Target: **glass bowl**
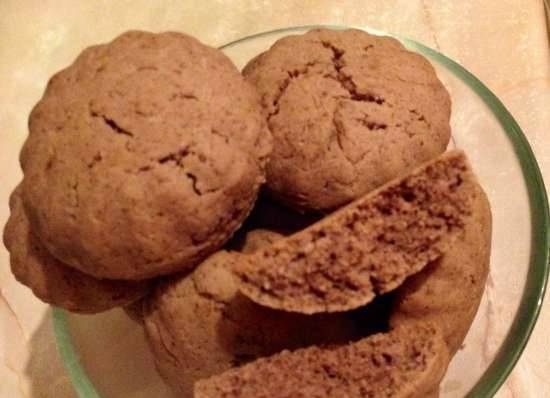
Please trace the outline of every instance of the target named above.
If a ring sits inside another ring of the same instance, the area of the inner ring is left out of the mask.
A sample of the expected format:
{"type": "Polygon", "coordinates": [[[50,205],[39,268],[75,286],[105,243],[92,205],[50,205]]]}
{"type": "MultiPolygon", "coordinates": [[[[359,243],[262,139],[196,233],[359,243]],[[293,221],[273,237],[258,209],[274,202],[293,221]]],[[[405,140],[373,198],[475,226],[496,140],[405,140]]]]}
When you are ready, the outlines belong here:
{"type": "MultiPolygon", "coordinates": [[[[476,318],[465,341],[464,346],[454,358],[441,387],[441,398],[465,397],[490,397],[494,395],[511,371],[526,345],[540,310],[548,276],[549,262],[549,214],[546,193],[539,168],[526,138],[517,123],[498,98],[480,81],[457,63],[438,52],[410,39],[394,36],[410,49],[418,52],[430,59],[441,79],[451,94],[453,105],[452,120],[453,138],[451,145],[464,149],[490,199],[493,215],[493,235],[490,273],[485,293],[476,318]]],[[[170,393],[157,375],[141,327],[118,309],[94,316],[81,316],[54,309],[54,323],[59,350],[78,395],[82,398],[141,397],[171,397],[170,393]]],[[[261,33],[226,44],[220,48],[241,68],[253,57],[268,48],[278,38],[292,34],[298,34],[320,26],[302,26],[261,33]]],[[[385,34],[370,29],[360,28],[375,34],[385,34]]],[[[346,29],[342,26],[328,26],[334,29],[346,29]]]]}

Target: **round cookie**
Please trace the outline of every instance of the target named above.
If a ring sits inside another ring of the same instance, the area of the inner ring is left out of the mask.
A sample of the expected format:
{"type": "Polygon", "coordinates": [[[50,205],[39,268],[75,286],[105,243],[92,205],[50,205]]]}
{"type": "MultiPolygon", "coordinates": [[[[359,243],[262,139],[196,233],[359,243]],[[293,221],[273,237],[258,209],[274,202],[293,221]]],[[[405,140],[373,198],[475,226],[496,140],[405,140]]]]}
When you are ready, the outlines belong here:
{"type": "Polygon", "coordinates": [[[148,283],[144,281],[130,281],[98,280],[79,271],[65,265],[53,257],[43,246],[32,232],[21,201],[20,190],[15,190],[10,199],[11,214],[4,231],[4,243],[10,254],[11,271],[19,282],[29,287],[38,298],[45,302],[73,312],[86,313],[95,313],[131,303],[147,293],[148,283]]]}
{"type": "Polygon", "coordinates": [[[179,33],[151,33],[134,31],[123,34],[109,43],[88,48],[66,69],[52,77],[43,97],[33,110],[29,122],[30,133],[21,154],[21,162],[24,173],[23,196],[33,230],[50,252],[65,263],[97,278],[128,279],[138,280],[190,269],[208,255],[223,245],[240,225],[253,206],[259,187],[265,179],[265,164],[271,148],[271,138],[262,115],[257,93],[225,55],[189,36],[179,33]]]}
{"type": "MultiPolygon", "coordinates": [[[[281,350],[302,347],[312,344],[335,343],[344,343],[358,336],[354,324],[345,314],[307,316],[276,311],[257,305],[240,294],[229,268],[239,254],[222,251],[211,256],[197,267],[192,274],[186,277],[174,277],[159,286],[146,302],[144,314],[144,325],[150,346],[154,354],[157,368],[165,380],[180,397],[192,397],[193,383],[200,379],[214,375],[259,357],[273,354],[281,350]]],[[[266,237],[263,232],[249,241],[262,241],[266,237]]]]}
{"type": "Polygon", "coordinates": [[[262,97],[262,104],[267,122],[274,139],[274,145],[267,171],[267,186],[272,196],[299,210],[332,210],[381,185],[387,181],[436,156],[444,151],[450,138],[450,97],[429,62],[420,55],[406,50],[397,40],[387,37],[375,36],[359,30],[337,31],[322,29],[280,39],[266,52],[255,58],[245,68],[243,73],[247,80],[254,84],[262,97]]]}

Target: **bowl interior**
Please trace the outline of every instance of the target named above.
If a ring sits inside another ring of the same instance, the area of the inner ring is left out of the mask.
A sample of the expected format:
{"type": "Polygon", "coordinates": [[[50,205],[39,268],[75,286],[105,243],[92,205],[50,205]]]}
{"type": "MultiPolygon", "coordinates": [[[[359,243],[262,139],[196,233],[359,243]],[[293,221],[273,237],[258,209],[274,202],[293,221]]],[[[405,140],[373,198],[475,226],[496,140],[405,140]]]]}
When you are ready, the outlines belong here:
{"type": "MultiPolygon", "coordinates": [[[[441,398],[467,397],[489,397],[493,395],[510,372],[526,344],[539,312],[548,274],[548,207],[545,190],[536,161],[520,128],[499,100],[476,78],[456,63],[437,52],[411,40],[397,37],[410,49],[428,57],[436,69],[439,77],[450,92],[453,104],[452,119],[453,140],[450,145],[463,149],[467,154],[489,198],[493,215],[493,231],[491,269],[486,290],[480,308],[462,349],[453,360],[441,387],[441,398]]],[[[141,328],[118,310],[91,317],[80,316],[55,310],[54,317],[59,347],[74,384],[81,397],[171,397],[169,392],[156,374],[141,328]]],[[[303,33],[313,27],[290,28],[251,36],[223,46],[223,51],[241,68],[253,57],[268,48],[275,40],[286,35],[303,33]]]]}

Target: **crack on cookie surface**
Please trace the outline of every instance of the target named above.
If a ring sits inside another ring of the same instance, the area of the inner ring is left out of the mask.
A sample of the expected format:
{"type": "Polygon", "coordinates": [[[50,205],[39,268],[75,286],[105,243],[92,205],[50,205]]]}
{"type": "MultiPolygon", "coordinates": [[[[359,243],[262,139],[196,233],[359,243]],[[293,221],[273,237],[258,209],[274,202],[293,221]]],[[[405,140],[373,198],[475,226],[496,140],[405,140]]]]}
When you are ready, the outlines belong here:
{"type": "MultiPolygon", "coordinates": [[[[354,81],[352,76],[345,73],[342,69],[346,66],[343,58],[345,51],[338,48],[329,42],[327,41],[321,41],[323,47],[331,50],[333,55],[331,59],[336,75],[335,80],[339,82],[342,87],[350,94],[350,100],[362,102],[373,102],[379,105],[385,104],[385,98],[377,97],[371,94],[367,94],[358,92],[356,83],[354,81]]],[[[331,75],[327,75],[326,77],[335,79],[331,75]]],[[[373,48],[372,44],[366,48],[373,48]]]]}
{"type": "Polygon", "coordinates": [[[134,134],[130,131],[122,127],[112,118],[110,118],[103,114],[99,114],[98,112],[93,111],[89,114],[94,118],[97,118],[102,120],[103,122],[109,129],[118,134],[122,134],[130,137],[134,137],[134,134]]]}
{"type": "Polygon", "coordinates": [[[178,93],[173,93],[169,98],[169,102],[171,102],[179,98],[179,99],[183,99],[199,101],[199,99],[196,95],[192,94],[185,93],[181,92],[176,92],[178,93]]]}
{"type": "MultiPolygon", "coordinates": [[[[92,169],[103,160],[103,156],[101,152],[98,151],[94,156],[91,161],[87,165],[89,169],[92,169]]],[[[50,166],[51,168],[50,160],[47,166],[50,166]]]]}
{"type": "Polygon", "coordinates": [[[274,110],[269,113],[267,117],[267,121],[269,122],[271,118],[279,113],[279,104],[280,100],[293,80],[297,79],[301,76],[309,75],[310,68],[315,66],[319,64],[318,62],[309,62],[304,65],[302,69],[295,69],[287,72],[288,77],[285,78],[279,85],[279,89],[272,102],[274,110]]]}
{"type": "Polygon", "coordinates": [[[415,133],[411,133],[408,128],[410,125],[416,121],[422,123],[425,127],[426,129],[431,130],[432,126],[428,119],[419,110],[415,109],[408,109],[408,115],[409,117],[407,121],[406,129],[405,129],[409,136],[415,135],[413,134],[415,133]]]}
{"type": "Polygon", "coordinates": [[[212,127],[210,131],[212,135],[214,135],[218,136],[222,138],[226,144],[229,144],[229,137],[226,135],[222,133],[218,130],[212,127]]]}
{"type": "Polygon", "coordinates": [[[177,150],[179,151],[172,152],[159,158],[158,161],[159,164],[172,163],[173,163],[178,166],[182,166],[183,159],[184,159],[190,154],[189,147],[190,146],[185,146],[184,148],[177,150]]]}
{"type": "Polygon", "coordinates": [[[191,182],[191,184],[192,188],[196,195],[201,196],[202,196],[203,193],[202,192],[198,187],[198,183],[196,175],[190,172],[186,172],[186,176],[191,182]]]}
{"type": "Polygon", "coordinates": [[[70,218],[74,221],[77,219],[76,212],[80,205],[79,190],[78,192],[79,183],[77,179],[70,184],[70,191],[69,189],[71,199],[69,204],[70,204],[69,214],[70,218]]]}

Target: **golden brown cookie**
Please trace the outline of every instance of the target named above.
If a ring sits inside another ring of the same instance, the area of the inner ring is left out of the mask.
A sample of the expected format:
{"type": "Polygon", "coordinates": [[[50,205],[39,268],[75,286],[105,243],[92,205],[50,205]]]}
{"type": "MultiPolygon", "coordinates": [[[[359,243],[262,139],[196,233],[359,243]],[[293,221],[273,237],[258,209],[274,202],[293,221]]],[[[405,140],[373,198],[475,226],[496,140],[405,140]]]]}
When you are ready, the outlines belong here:
{"type": "Polygon", "coordinates": [[[349,202],[414,167],[444,152],[450,138],[450,98],[430,63],[420,55],[406,50],[398,41],[392,38],[372,35],[360,30],[337,31],[322,29],[279,39],[269,50],[252,60],[243,71],[245,78],[255,85],[262,97],[262,103],[269,127],[274,137],[274,148],[268,167],[267,188],[275,197],[293,207],[304,210],[333,209],[349,202]]]}
{"type": "Polygon", "coordinates": [[[329,348],[311,347],[292,352],[284,351],[271,357],[259,359],[251,363],[197,383],[195,389],[195,398],[362,398],[368,397],[385,398],[427,398],[438,386],[446,370],[449,360],[449,354],[439,328],[426,324],[415,323],[401,326],[386,334],[377,334],[351,344],[329,348]]]}
{"type": "Polygon", "coordinates": [[[95,313],[131,303],[146,294],[148,286],[147,281],[121,281],[96,279],[81,272],[65,265],[51,255],[44,247],[30,229],[30,225],[22,204],[20,191],[18,188],[10,197],[10,206],[11,214],[4,231],[4,243],[10,254],[11,271],[19,282],[29,287],[38,298],[47,303],[58,306],[70,311],[82,313],[95,313]]]}
{"type": "Polygon", "coordinates": [[[429,265],[419,273],[410,277],[396,292],[396,298],[390,322],[395,325],[412,320],[422,320],[437,323],[441,328],[452,355],[459,349],[468,331],[477,311],[484,289],[489,270],[492,222],[489,201],[480,186],[476,191],[472,191],[473,204],[471,217],[467,220],[463,230],[455,242],[443,256],[429,265]]]}
{"type": "Polygon", "coordinates": [[[271,138],[262,116],[258,95],[225,55],[187,35],[173,32],[157,34],[134,31],[123,34],[109,43],[88,48],[72,64],[51,78],[43,97],[33,110],[29,122],[30,133],[21,154],[21,162],[24,173],[23,196],[33,230],[48,250],[66,264],[98,278],[143,279],[190,269],[201,260],[224,244],[248,214],[264,179],[264,168],[271,145],[271,138]]]}
{"type": "Polygon", "coordinates": [[[440,258],[453,244],[471,215],[475,195],[479,190],[478,183],[462,151],[451,151],[430,162],[368,194],[304,230],[247,256],[241,256],[233,270],[238,278],[240,290],[255,302],[273,308],[304,313],[344,311],[365,305],[378,295],[388,292],[400,286],[407,277],[418,272],[428,264],[440,258]]]}
{"type": "Polygon", "coordinates": [[[344,314],[308,316],[277,311],[257,305],[238,293],[237,285],[229,268],[239,254],[222,251],[213,255],[198,266],[189,277],[174,277],[161,284],[146,303],[144,321],[146,333],[159,372],[180,398],[191,397],[194,381],[211,376],[259,357],[273,354],[282,350],[324,343],[346,343],[357,336],[354,323],[344,314]]]}

